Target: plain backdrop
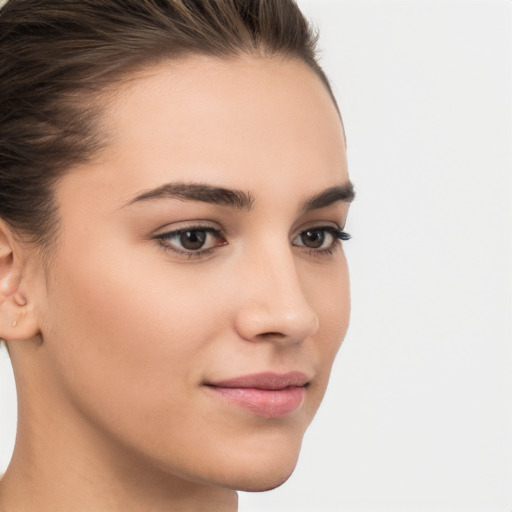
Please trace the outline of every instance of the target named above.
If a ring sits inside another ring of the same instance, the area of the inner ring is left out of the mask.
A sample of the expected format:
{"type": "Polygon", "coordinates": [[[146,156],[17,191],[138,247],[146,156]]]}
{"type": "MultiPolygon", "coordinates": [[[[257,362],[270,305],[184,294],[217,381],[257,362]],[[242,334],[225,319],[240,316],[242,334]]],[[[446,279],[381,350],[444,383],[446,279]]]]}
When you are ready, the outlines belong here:
{"type": "MultiPolygon", "coordinates": [[[[306,436],[296,473],[278,490],[256,494],[240,493],[240,512],[273,511],[395,512],[399,511],[512,512],[512,209],[512,2],[505,0],[300,0],[299,5],[321,30],[322,62],[334,86],[346,128],[350,174],[358,192],[347,226],[354,238],[345,246],[351,268],[353,311],[350,330],[337,358],[326,399],[306,436]]],[[[9,362],[5,355],[0,358],[0,474],[7,465],[12,449],[15,427],[15,396],[9,362]]]]}

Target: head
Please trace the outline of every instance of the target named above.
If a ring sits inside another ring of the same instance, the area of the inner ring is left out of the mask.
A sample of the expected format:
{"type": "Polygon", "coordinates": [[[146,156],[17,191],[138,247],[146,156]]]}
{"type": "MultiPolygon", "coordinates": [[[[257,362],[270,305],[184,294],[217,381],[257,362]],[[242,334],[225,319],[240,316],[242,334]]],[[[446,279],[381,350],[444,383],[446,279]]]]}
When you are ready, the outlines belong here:
{"type": "Polygon", "coordinates": [[[10,0],[0,13],[0,291],[0,336],[8,342],[18,387],[20,422],[19,446],[44,424],[47,430],[57,426],[90,450],[108,454],[109,461],[132,460],[162,475],[231,488],[260,491],[283,483],[295,466],[303,434],[323,398],[333,360],[347,329],[349,312],[348,275],[341,242],[352,191],[347,172],[342,123],[326,77],[315,60],[315,37],[293,1],[189,0],[79,0],[10,0]]]}

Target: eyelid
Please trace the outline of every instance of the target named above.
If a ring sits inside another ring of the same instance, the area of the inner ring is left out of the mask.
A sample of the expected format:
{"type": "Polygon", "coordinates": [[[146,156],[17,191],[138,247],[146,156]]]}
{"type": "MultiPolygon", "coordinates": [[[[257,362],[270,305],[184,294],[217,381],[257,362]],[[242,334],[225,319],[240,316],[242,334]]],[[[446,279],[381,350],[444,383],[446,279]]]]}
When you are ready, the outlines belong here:
{"type": "Polygon", "coordinates": [[[323,231],[327,232],[336,239],[342,241],[346,241],[351,239],[351,235],[342,229],[342,228],[325,225],[315,226],[303,229],[297,233],[297,235],[293,237],[293,241],[304,233],[310,231],[323,231]]]}
{"type": "Polygon", "coordinates": [[[186,221],[182,221],[170,224],[166,224],[153,231],[151,237],[159,237],[182,231],[201,230],[212,230],[217,231],[222,233],[224,232],[223,228],[216,223],[212,221],[204,220],[198,219],[200,220],[186,221]]]}
{"type": "Polygon", "coordinates": [[[222,229],[203,224],[199,224],[195,224],[183,225],[184,226],[173,229],[167,230],[159,234],[154,235],[153,238],[162,249],[173,253],[182,258],[192,259],[199,258],[209,255],[218,248],[228,244],[222,230],[222,229]],[[219,243],[215,243],[212,247],[200,248],[196,250],[192,250],[180,247],[170,242],[170,239],[179,236],[184,233],[192,231],[200,231],[212,234],[217,241],[222,240],[223,242],[219,243]]]}
{"type": "Polygon", "coordinates": [[[326,225],[317,225],[319,224],[304,228],[296,235],[292,239],[292,244],[301,252],[311,257],[318,258],[329,258],[337,251],[341,250],[343,243],[351,238],[350,234],[346,232],[338,226],[326,225]],[[326,247],[310,247],[304,243],[296,243],[297,239],[300,239],[303,234],[308,232],[321,231],[328,233],[332,240],[330,244],[326,247]]]}
{"type": "Polygon", "coordinates": [[[331,229],[343,231],[345,227],[345,223],[339,223],[335,221],[321,220],[314,221],[310,221],[300,225],[299,227],[295,228],[292,235],[292,239],[305,231],[312,230],[320,229],[331,230],[331,229]]]}

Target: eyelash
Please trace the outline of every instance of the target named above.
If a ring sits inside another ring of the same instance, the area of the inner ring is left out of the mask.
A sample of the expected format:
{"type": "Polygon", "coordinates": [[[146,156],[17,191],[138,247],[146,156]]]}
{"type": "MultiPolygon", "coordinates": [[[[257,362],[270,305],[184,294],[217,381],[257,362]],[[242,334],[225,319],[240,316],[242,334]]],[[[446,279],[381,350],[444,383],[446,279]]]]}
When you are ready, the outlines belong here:
{"type": "Polygon", "coordinates": [[[216,239],[223,238],[222,231],[218,229],[208,226],[188,226],[190,227],[183,228],[158,235],[154,238],[164,250],[172,252],[181,256],[189,257],[189,259],[198,258],[209,255],[218,247],[226,245],[226,243],[219,244],[211,248],[205,249],[201,249],[194,251],[191,250],[179,249],[170,244],[168,240],[177,237],[186,232],[203,232],[213,234],[216,239]]]}
{"type": "MultiPolygon", "coordinates": [[[[225,241],[211,248],[194,250],[179,249],[172,245],[169,240],[188,232],[200,232],[213,234],[216,239],[220,239],[224,238],[222,230],[207,226],[194,225],[158,235],[154,238],[159,245],[165,250],[192,259],[199,258],[210,255],[219,247],[227,245],[225,241]]],[[[333,238],[333,242],[329,247],[322,249],[309,248],[304,245],[296,245],[301,251],[317,257],[328,257],[341,247],[342,243],[351,239],[351,235],[339,228],[331,226],[315,226],[300,232],[295,238],[299,237],[305,233],[310,232],[320,232],[329,233],[333,238]]]]}

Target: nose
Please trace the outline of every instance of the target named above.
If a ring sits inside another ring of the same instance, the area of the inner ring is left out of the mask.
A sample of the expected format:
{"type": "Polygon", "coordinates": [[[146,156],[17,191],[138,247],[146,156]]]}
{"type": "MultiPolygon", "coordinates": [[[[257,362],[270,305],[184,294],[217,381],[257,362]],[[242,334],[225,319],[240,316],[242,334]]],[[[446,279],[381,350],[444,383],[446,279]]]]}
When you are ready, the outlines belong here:
{"type": "Polygon", "coordinates": [[[236,330],[241,337],[249,341],[271,341],[280,345],[289,345],[299,343],[315,333],[319,327],[319,319],[304,293],[293,257],[289,248],[285,250],[254,254],[251,260],[243,265],[239,288],[240,294],[237,302],[236,323],[236,330]]]}

